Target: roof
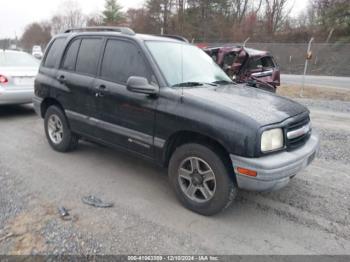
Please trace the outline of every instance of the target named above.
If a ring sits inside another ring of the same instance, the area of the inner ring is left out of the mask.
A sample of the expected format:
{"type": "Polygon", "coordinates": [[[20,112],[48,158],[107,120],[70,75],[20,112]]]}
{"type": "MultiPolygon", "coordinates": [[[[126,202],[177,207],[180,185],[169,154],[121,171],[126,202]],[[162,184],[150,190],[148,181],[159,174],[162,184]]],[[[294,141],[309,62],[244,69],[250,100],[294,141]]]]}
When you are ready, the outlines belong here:
{"type": "Polygon", "coordinates": [[[151,40],[156,41],[179,42],[188,42],[187,39],[180,36],[170,35],[158,36],[154,35],[142,34],[136,34],[132,29],[125,27],[105,27],[94,27],[78,28],[68,29],[63,33],[56,36],[79,35],[106,35],[113,36],[117,35],[119,36],[123,36],[127,38],[132,38],[139,39],[143,41],[151,40]]]}
{"type": "Polygon", "coordinates": [[[251,48],[245,48],[245,51],[251,56],[265,56],[269,54],[269,52],[268,51],[264,51],[251,48]]]}

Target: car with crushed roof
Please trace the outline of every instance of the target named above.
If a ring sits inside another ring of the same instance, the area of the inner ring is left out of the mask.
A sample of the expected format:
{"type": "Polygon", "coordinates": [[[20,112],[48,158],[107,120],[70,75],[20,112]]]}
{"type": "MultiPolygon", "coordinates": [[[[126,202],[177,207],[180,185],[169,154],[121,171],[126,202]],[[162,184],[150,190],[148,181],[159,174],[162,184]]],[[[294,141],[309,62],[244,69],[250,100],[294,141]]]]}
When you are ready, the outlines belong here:
{"type": "Polygon", "coordinates": [[[229,46],[215,47],[203,47],[203,50],[235,81],[239,83],[247,83],[251,86],[272,92],[275,92],[280,84],[280,69],[274,57],[269,52],[245,47],[228,45],[229,46]]]}

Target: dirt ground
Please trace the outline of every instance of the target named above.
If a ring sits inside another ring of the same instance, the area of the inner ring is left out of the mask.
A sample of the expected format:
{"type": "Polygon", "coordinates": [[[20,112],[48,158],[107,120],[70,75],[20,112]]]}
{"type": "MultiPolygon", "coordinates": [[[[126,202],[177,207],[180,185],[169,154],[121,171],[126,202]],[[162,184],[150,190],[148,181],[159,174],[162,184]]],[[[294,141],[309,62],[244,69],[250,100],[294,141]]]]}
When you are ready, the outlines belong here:
{"type": "MultiPolygon", "coordinates": [[[[305,86],[302,93],[302,97],[304,98],[329,100],[348,101],[350,101],[350,89],[340,89],[329,87],[327,87],[305,86]]],[[[277,93],[280,95],[289,97],[294,98],[301,98],[300,93],[301,95],[302,86],[300,85],[281,85],[283,86],[279,87],[277,93]]]]}

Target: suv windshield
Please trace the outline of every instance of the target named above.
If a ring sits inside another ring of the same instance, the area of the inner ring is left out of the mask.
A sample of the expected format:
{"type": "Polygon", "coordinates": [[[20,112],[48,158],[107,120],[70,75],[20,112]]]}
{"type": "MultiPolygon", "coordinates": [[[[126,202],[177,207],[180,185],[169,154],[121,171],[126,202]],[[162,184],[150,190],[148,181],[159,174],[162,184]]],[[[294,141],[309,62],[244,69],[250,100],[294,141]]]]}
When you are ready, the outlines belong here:
{"type": "Polygon", "coordinates": [[[171,42],[166,42],[148,41],[146,44],[157,63],[167,81],[170,86],[186,86],[186,83],[189,83],[188,86],[197,86],[193,83],[210,83],[233,82],[211,58],[211,57],[197,47],[183,43],[171,42]]]}

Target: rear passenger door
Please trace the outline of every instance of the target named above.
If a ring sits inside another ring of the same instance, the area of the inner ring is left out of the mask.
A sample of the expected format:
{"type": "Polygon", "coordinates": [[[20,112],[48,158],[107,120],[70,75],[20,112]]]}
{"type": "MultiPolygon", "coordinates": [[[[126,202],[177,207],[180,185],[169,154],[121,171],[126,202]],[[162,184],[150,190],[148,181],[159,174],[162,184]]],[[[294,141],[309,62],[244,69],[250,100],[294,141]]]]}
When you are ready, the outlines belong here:
{"type": "Polygon", "coordinates": [[[134,42],[120,39],[108,39],[106,43],[103,57],[101,63],[100,72],[95,84],[96,88],[96,92],[101,92],[98,97],[100,126],[99,132],[99,136],[110,143],[114,144],[147,156],[153,156],[153,137],[155,117],[156,98],[146,95],[133,93],[127,90],[126,83],[130,76],[138,76],[147,78],[150,83],[156,84],[148,63],[138,45],[134,42]]]}
{"type": "Polygon", "coordinates": [[[97,72],[103,44],[103,38],[95,37],[80,37],[72,40],[69,44],[66,50],[59,70],[57,76],[59,82],[61,83],[62,87],[68,88],[69,92],[67,99],[66,114],[70,121],[71,127],[74,131],[88,135],[94,136],[95,132],[94,127],[89,124],[88,117],[96,117],[97,108],[94,90],[94,82],[97,72]]]}

